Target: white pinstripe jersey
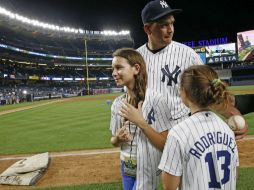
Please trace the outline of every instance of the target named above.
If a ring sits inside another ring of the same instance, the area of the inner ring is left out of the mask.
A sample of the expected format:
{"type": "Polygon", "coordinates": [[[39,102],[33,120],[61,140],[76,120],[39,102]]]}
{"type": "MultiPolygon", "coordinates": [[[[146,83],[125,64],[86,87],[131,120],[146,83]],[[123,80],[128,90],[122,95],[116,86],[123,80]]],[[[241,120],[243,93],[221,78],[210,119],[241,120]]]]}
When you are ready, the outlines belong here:
{"type": "MultiPolygon", "coordinates": [[[[154,190],[157,186],[160,180],[160,177],[158,173],[158,167],[161,157],[162,152],[153,146],[146,136],[142,132],[138,127],[136,136],[137,144],[137,190],[154,190]]],[[[147,90],[145,100],[142,106],[143,115],[147,122],[159,133],[167,130],[171,129],[174,124],[175,124],[170,115],[169,108],[166,103],[166,101],[161,94],[150,91],[152,90],[147,90]]],[[[117,117],[113,116],[111,119],[111,130],[119,126],[112,126],[117,124],[117,117]]],[[[112,109],[116,108],[115,113],[118,113],[118,106],[114,106],[120,102],[116,99],[112,105],[112,109]]]]}
{"type": "MultiPolygon", "coordinates": [[[[138,163],[137,168],[137,190],[154,190],[157,186],[160,181],[160,176],[158,172],[158,166],[161,158],[162,152],[153,146],[145,135],[144,135],[140,129],[138,135],[137,140],[137,159],[138,163]]],[[[143,115],[147,122],[159,133],[168,130],[172,128],[175,124],[170,114],[170,109],[167,105],[165,98],[160,94],[150,90],[147,90],[145,100],[143,104],[142,109],[143,115]]]]}
{"type": "Polygon", "coordinates": [[[148,49],[146,44],[145,44],[136,50],[142,55],[145,60],[148,74],[148,88],[149,88],[164,95],[167,99],[168,104],[171,109],[171,114],[175,120],[176,119],[186,115],[189,113],[189,109],[183,104],[179,94],[179,87],[180,75],[184,69],[188,68],[189,66],[199,64],[203,64],[199,56],[195,52],[194,50],[187,46],[174,41],[173,40],[170,44],[160,51],[154,54],[148,49]]]}
{"type": "MultiPolygon", "coordinates": [[[[111,107],[111,115],[110,130],[112,131],[112,135],[116,136],[116,132],[121,126],[122,128],[121,118],[122,117],[118,114],[121,108],[122,104],[122,102],[125,98],[125,94],[116,98],[113,103],[111,107]]],[[[133,159],[136,159],[137,155],[136,151],[137,147],[136,144],[137,139],[137,135],[134,136],[135,129],[136,127],[132,122],[129,129],[129,127],[127,127],[127,129],[131,134],[134,137],[132,147],[132,151],[131,155],[133,159]]],[[[121,147],[120,158],[123,162],[124,161],[124,157],[130,157],[131,143],[132,142],[124,142],[126,143],[122,143],[121,147]]]]}
{"type": "Polygon", "coordinates": [[[208,111],[206,112],[200,112],[196,113],[172,128],[168,136],[159,167],[162,170],[175,176],[182,176],[181,185],[179,189],[184,190],[213,190],[217,189],[230,190],[236,190],[236,168],[239,164],[238,152],[233,131],[229,127],[226,123],[213,112],[208,111]]]}

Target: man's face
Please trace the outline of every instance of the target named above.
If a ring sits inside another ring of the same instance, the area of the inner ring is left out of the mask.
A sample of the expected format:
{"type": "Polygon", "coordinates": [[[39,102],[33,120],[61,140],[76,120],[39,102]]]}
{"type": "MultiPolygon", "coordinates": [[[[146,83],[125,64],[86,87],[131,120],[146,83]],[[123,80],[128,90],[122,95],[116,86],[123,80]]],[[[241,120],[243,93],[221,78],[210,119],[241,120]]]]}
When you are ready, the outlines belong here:
{"type": "Polygon", "coordinates": [[[146,24],[147,29],[149,38],[150,41],[155,44],[160,44],[162,47],[167,45],[171,43],[173,37],[174,31],[174,22],[175,20],[172,14],[168,16],[164,17],[161,19],[153,23],[150,23],[146,24]]]}

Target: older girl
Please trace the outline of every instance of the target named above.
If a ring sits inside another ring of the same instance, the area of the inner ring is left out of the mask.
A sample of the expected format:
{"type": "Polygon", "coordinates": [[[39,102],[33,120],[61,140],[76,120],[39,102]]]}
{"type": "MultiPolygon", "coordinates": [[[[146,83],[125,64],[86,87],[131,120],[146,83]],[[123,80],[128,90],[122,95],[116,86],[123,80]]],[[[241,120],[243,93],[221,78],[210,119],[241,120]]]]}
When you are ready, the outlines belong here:
{"type": "Polygon", "coordinates": [[[173,125],[169,109],[164,99],[161,95],[146,89],[147,81],[147,74],[144,60],[140,54],[133,49],[125,48],[114,52],[113,56],[112,67],[113,71],[112,75],[115,81],[118,86],[126,86],[127,92],[115,99],[111,109],[112,114],[110,127],[112,134],[111,143],[115,146],[121,146],[121,151],[120,155],[122,178],[124,190],[155,190],[158,184],[160,172],[158,170],[158,166],[168,131],[173,125]]]}

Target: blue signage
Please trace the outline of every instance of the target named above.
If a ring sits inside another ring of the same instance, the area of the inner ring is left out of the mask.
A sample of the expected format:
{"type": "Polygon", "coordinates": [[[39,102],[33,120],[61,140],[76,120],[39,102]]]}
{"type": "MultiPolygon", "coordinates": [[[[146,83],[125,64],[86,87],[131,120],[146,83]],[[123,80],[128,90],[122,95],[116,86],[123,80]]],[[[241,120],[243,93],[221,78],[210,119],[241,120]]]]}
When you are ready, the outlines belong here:
{"type": "Polygon", "coordinates": [[[216,38],[204,40],[193,41],[181,42],[181,43],[193,48],[193,47],[202,46],[209,46],[213,45],[224,44],[229,43],[228,40],[228,38],[226,37],[219,37],[221,38],[216,38]]]}
{"type": "Polygon", "coordinates": [[[213,63],[229,62],[231,62],[237,61],[238,58],[237,55],[228,55],[230,56],[213,57],[207,58],[207,62],[208,64],[213,63]]]}

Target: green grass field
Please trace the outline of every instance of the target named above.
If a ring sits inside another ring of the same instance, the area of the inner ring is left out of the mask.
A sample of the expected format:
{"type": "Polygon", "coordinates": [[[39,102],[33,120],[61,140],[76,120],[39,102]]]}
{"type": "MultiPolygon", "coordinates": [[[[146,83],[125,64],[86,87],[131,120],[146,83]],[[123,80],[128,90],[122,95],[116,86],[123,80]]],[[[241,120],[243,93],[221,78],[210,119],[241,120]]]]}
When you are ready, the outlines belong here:
{"type": "MultiPolygon", "coordinates": [[[[247,91],[251,90],[254,90],[254,86],[252,85],[248,85],[244,86],[231,86],[227,88],[230,90],[249,90],[247,91]]],[[[248,94],[248,92],[245,92],[245,94],[248,94]]],[[[238,94],[240,93],[235,93],[238,94]]]]}
{"type": "Polygon", "coordinates": [[[107,105],[105,100],[79,101],[75,101],[74,97],[73,101],[51,104],[5,115],[0,116],[1,123],[0,126],[0,142],[1,146],[0,150],[0,154],[34,153],[49,151],[61,151],[85,149],[107,148],[112,147],[109,142],[110,136],[109,128],[110,112],[110,106],[107,105]]]}
{"type": "MultiPolygon", "coordinates": [[[[103,95],[97,95],[95,96],[86,96],[82,101],[78,98],[68,99],[69,101],[58,103],[54,103],[26,110],[4,115],[0,115],[0,155],[28,153],[53,152],[69,151],[72,150],[108,148],[112,147],[109,141],[111,134],[109,130],[110,114],[110,107],[106,102],[107,99],[112,98],[112,95],[107,95],[106,99],[100,99],[103,95]],[[93,97],[93,100],[85,100],[93,97]]],[[[254,175],[254,168],[240,168],[240,177],[237,190],[252,189],[254,183],[249,177],[254,175]]],[[[96,184],[76,186],[55,188],[48,188],[51,189],[61,189],[65,190],[80,189],[84,190],[89,189],[98,190],[121,189],[121,183],[114,183],[110,184],[96,184]]],[[[39,101],[41,102],[25,103],[8,106],[0,106],[0,112],[33,105],[39,105],[49,101],[39,101]]],[[[245,116],[249,125],[249,129],[248,134],[254,134],[254,113],[251,113],[245,116]]],[[[233,90],[254,89],[254,85],[249,87],[229,88],[233,90]]]]}
{"type": "MultiPolygon", "coordinates": [[[[45,105],[31,109],[0,116],[0,155],[8,154],[35,153],[48,151],[51,152],[86,149],[95,149],[112,147],[109,141],[110,137],[109,125],[110,119],[110,107],[106,103],[107,97],[104,99],[99,99],[103,95],[98,95],[94,96],[87,96],[80,101],[79,98],[68,99],[72,101],[69,101],[45,105]],[[93,100],[85,101],[85,100],[93,97],[93,100]]],[[[49,101],[42,101],[40,102],[28,103],[9,106],[1,106],[0,111],[34,105],[42,104],[49,101]]],[[[248,134],[254,134],[254,112],[245,116],[250,126],[248,134]]],[[[106,96],[111,97],[113,95],[108,95],[106,96]]]]}

